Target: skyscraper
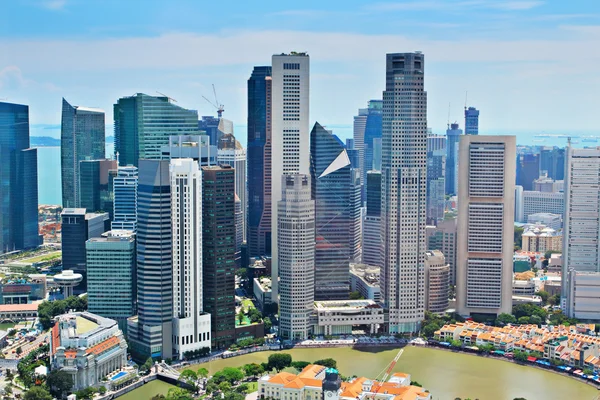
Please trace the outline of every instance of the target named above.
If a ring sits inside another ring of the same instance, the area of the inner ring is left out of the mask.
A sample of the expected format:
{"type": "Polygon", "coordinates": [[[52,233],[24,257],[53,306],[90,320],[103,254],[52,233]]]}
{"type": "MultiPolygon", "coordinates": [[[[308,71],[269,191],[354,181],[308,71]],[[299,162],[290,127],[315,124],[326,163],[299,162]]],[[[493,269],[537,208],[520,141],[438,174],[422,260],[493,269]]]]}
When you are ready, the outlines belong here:
{"type": "Polygon", "coordinates": [[[457,294],[457,311],[462,315],[468,315],[472,313],[494,315],[511,312],[512,308],[513,246],[514,230],[516,137],[512,136],[484,136],[464,135],[460,141],[460,162],[458,215],[457,232],[461,233],[457,238],[456,290],[457,294]]]}
{"type": "Polygon", "coordinates": [[[86,250],[88,311],[104,317],[117,320],[121,329],[126,332],[128,318],[134,315],[134,303],[136,298],[135,275],[136,256],[135,249],[135,237],[132,231],[110,231],[99,237],[88,239],[85,245],[86,250]]]}
{"type": "Polygon", "coordinates": [[[248,251],[250,256],[271,255],[271,124],[271,90],[272,86],[271,71],[271,66],[255,66],[247,85],[248,89],[247,168],[247,195],[248,199],[247,230],[248,251]]]}
{"type": "Polygon", "coordinates": [[[529,191],[533,190],[533,181],[539,178],[540,174],[540,169],[539,154],[526,153],[517,155],[516,180],[516,184],[522,186],[524,191],[529,191]]]}
{"type": "Polygon", "coordinates": [[[225,348],[235,341],[235,246],[234,200],[235,194],[235,170],[229,166],[202,167],[202,202],[202,252],[203,274],[202,278],[204,311],[211,315],[212,348],[225,348]]]}
{"type": "Polygon", "coordinates": [[[199,131],[198,124],[198,113],[194,110],[188,110],[171,103],[171,98],[164,96],[154,97],[142,93],[138,93],[132,96],[119,99],[114,106],[114,131],[115,143],[114,147],[115,155],[119,152],[119,164],[123,166],[129,165],[138,166],[138,159],[161,159],[161,148],[168,144],[170,136],[183,135],[198,135],[199,131]]]}
{"type": "MultiPolygon", "coordinates": [[[[563,234],[563,251],[562,255],[563,263],[562,274],[563,278],[561,299],[568,309],[572,299],[569,299],[568,283],[569,272],[572,268],[577,272],[589,272],[600,273],[600,250],[598,244],[600,236],[600,190],[599,186],[600,166],[600,147],[583,149],[573,149],[570,144],[566,147],[565,190],[565,202],[563,220],[564,227],[563,234]]],[[[593,296],[598,297],[600,293],[594,293],[593,296]]]]}
{"type": "Polygon", "coordinates": [[[298,174],[289,174],[281,177],[282,198],[278,203],[278,222],[279,228],[277,244],[281,279],[280,284],[279,319],[279,334],[283,339],[302,340],[308,337],[310,326],[310,316],[313,310],[315,281],[315,207],[314,202],[311,198],[311,185],[309,176],[298,174]]]}
{"type": "Polygon", "coordinates": [[[104,159],[105,155],[105,115],[103,110],[99,109],[71,105],[63,97],[62,103],[61,138],[61,165],[62,187],[62,205],[66,208],[73,208],[80,207],[80,195],[79,191],[80,181],[79,173],[80,161],[104,159]]]}
{"type": "Polygon", "coordinates": [[[424,276],[426,209],[426,181],[427,97],[424,87],[424,55],[419,52],[386,54],[386,89],[383,93],[383,123],[382,190],[382,220],[384,236],[384,265],[381,271],[381,291],[384,304],[390,314],[386,330],[390,333],[417,332],[424,317],[424,276]]]}
{"type": "Polygon", "coordinates": [[[479,111],[474,107],[465,108],[464,114],[465,118],[465,135],[478,135],[479,129],[478,131],[479,123],[478,125],[479,117],[479,111]]]}
{"type": "Polygon", "coordinates": [[[540,150],[540,177],[545,171],[549,179],[550,178],[556,180],[564,180],[565,162],[565,148],[549,147],[542,147],[540,150]]]}
{"type": "Polygon", "coordinates": [[[315,281],[319,283],[315,288],[315,299],[320,300],[348,298],[349,292],[349,263],[360,260],[361,252],[360,212],[361,200],[360,171],[353,168],[344,145],[340,139],[325,129],[317,121],[311,132],[311,163],[310,167],[311,175],[312,197],[315,204],[315,238],[316,242],[315,257],[315,281]]]}
{"type": "Polygon", "coordinates": [[[112,225],[112,230],[129,230],[135,233],[137,230],[137,205],[138,173],[138,168],[133,166],[118,166],[117,173],[113,180],[114,206],[114,215],[112,225]]]}
{"type": "Polygon", "coordinates": [[[171,188],[169,176],[169,160],[139,160],[138,197],[137,265],[137,305],[138,315],[128,319],[128,338],[133,358],[142,362],[149,357],[164,358],[172,358],[172,328],[173,306],[171,204],[171,188]]]}
{"type": "Polygon", "coordinates": [[[271,193],[272,215],[271,221],[272,287],[272,302],[278,302],[278,265],[279,261],[277,245],[278,241],[277,234],[278,228],[277,207],[282,195],[282,175],[293,174],[299,174],[309,175],[309,165],[310,161],[309,150],[310,133],[309,128],[309,54],[292,52],[291,54],[273,55],[272,60],[272,132],[271,139],[272,145],[271,162],[271,193]]]}
{"type": "Polygon", "coordinates": [[[38,193],[37,170],[37,149],[29,149],[29,106],[0,102],[0,254],[11,251],[36,247],[40,244],[38,229],[38,193]]]}
{"type": "Polygon", "coordinates": [[[446,158],[445,177],[446,195],[453,195],[457,194],[458,158],[459,137],[464,133],[459,128],[458,123],[452,123],[446,133],[447,138],[446,147],[446,158]]]}
{"type": "Polygon", "coordinates": [[[110,217],[113,213],[112,208],[113,204],[110,193],[113,191],[109,186],[110,171],[117,169],[117,164],[116,160],[103,159],[101,160],[84,160],[80,161],[79,174],[79,198],[81,207],[93,212],[100,211],[109,212],[110,217]]]}
{"type": "Polygon", "coordinates": [[[435,135],[428,135],[427,142],[427,223],[437,225],[437,222],[443,219],[445,206],[445,184],[446,162],[446,137],[435,135]]]}
{"type": "Polygon", "coordinates": [[[359,109],[359,115],[354,117],[354,136],[355,148],[359,150],[359,167],[361,171],[361,183],[364,193],[365,189],[367,172],[371,170],[381,170],[380,159],[377,154],[377,141],[381,139],[382,133],[382,112],[383,104],[382,100],[369,100],[367,109],[359,109]]]}
{"type": "Polygon", "coordinates": [[[217,146],[219,137],[219,118],[212,116],[202,116],[198,121],[198,129],[205,132],[204,134],[208,136],[210,145],[217,146]]]}
{"type": "Polygon", "coordinates": [[[170,163],[172,239],[173,247],[172,257],[173,325],[173,347],[174,353],[179,359],[183,358],[186,352],[198,350],[206,347],[210,348],[211,342],[211,316],[203,312],[202,228],[202,175],[197,162],[191,159],[172,159],[170,163]]]}
{"type": "Polygon", "coordinates": [[[381,228],[381,171],[369,171],[367,175],[366,186],[366,199],[367,207],[363,227],[363,263],[381,267],[383,266],[383,242],[381,228]]]}

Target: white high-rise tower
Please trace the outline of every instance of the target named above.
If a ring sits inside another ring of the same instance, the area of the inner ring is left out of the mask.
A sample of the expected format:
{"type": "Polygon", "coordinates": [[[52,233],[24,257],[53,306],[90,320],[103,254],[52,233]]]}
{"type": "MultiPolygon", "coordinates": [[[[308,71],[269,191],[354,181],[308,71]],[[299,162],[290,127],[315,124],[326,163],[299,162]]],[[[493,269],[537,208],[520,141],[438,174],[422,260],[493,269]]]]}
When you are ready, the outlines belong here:
{"type": "Polygon", "coordinates": [[[279,285],[278,250],[278,203],[282,197],[282,175],[295,174],[309,175],[310,154],[309,105],[309,54],[292,52],[291,54],[273,55],[272,60],[272,152],[271,177],[272,187],[271,192],[272,216],[271,221],[272,231],[271,235],[272,273],[272,301],[278,302],[279,285]]]}
{"type": "Polygon", "coordinates": [[[202,175],[197,162],[191,159],[172,159],[170,163],[171,198],[173,295],[173,348],[179,359],[183,358],[185,352],[210,347],[210,314],[203,314],[202,286],[202,175]]]}
{"type": "Polygon", "coordinates": [[[427,96],[424,90],[424,55],[419,52],[386,54],[386,89],[383,93],[382,168],[382,228],[384,244],[384,265],[381,271],[381,295],[389,314],[388,333],[417,332],[424,317],[425,300],[424,269],[426,246],[425,228],[426,224],[426,193],[427,109],[427,96]]]}

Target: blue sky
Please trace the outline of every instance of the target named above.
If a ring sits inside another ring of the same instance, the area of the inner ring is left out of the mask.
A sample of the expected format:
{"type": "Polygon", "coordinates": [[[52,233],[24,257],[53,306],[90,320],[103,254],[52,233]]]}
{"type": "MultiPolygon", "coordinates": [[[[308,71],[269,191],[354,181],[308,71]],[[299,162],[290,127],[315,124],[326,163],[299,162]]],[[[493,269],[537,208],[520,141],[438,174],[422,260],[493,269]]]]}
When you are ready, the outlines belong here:
{"type": "Polygon", "coordinates": [[[287,2],[108,0],[20,0],[0,2],[0,99],[30,105],[31,124],[59,124],[62,96],[73,104],[105,108],[108,125],[112,124],[112,106],[117,98],[139,92],[168,94],[184,107],[199,110],[200,115],[214,115],[214,110],[201,96],[212,98],[211,83],[216,85],[219,101],[225,104],[225,116],[239,125],[246,122],[246,82],[254,65],[268,65],[272,54],[291,51],[307,51],[311,56],[311,119],[331,127],[352,125],[352,116],[372,98],[379,98],[384,87],[385,52],[424,51],[429,125],[436,132],[444,131],[448,117],[461,123],[466,91],[469,104],[481,109],[480,126],[484,133],[522,131],[600,131],[600,2],[591,0],[506,0],[324,1],[287,2]]]}

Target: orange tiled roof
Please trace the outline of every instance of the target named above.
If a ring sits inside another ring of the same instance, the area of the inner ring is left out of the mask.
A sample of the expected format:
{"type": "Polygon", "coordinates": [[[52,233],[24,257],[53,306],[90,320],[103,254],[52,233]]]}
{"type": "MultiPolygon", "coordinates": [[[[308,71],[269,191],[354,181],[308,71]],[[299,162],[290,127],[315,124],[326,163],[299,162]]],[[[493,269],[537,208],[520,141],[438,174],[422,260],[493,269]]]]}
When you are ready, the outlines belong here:
{"type": "Polygon", "coordinates": [[[65,350],[65,354],[64,352],[66,358],[70,358],[72,359],[76,358],[77,351],[75,350],[65,350]]]}
{"type": "Polygon", "coordinates": [[[325,367],[320,365],[312,364],[308,364],[298,375],[298,377],[305,378],[314,378],[325,369],[325,367]]]}
{"type": "Polygon", "coordinates": [[[304,381],[303,383],[301,379],[294,379],[294,380],[289,382],[284,385],[284,388],[293,389],[300,389],[304,387],[305,386],[304,381]]]}
{"type": "Polygon", "coordinates": [[[369,379],[365,378],[366,377],[355,378],[352,382],[343,382],[341,387],[342,391],[341,397],[357,398],[362,391],[362,384],[369,379]]]}
{"type": "Polygon", "coordinates": [[[51,336],[52,334],[51,338],[52,346],[51,353],[53,356],[56,352],[57,347],[59,347],[59,328],[58,324],[55,324],[52,329],[51,336]]]}
{"type": "Polygon", "coordinates": [[[296,375],[286,372],[280,372],[269,379],[269,383],[277,384],[281,384],[284,385],[290,381],[296,378],[296,375]]]}
{"type": "Polygon", "coordinates": [[[322,388],[322,380],[310,378],[297,378],[302,381],[305,386],[316,387],[320,388],[321,386],[322,388]]]}
{"type": "Polygon", "coordinates": [[[114,336],[113,336],[108,339],[91,347],[86,349],[86,354],[88,354],[92,353],[96,355],[98,355],[111,348],[119,344],[120,342],[118,338],[114,336]]]}

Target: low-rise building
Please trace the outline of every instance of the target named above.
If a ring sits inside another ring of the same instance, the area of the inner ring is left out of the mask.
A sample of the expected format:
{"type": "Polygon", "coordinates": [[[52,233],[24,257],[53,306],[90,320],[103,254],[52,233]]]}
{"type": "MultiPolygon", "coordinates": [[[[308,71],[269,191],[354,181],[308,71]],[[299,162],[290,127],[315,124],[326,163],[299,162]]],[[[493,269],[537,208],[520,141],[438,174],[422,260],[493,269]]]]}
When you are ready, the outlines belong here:
{"type": "Polygon", "coordinates": [[[351,290],[359,292],[365,299],[370,299],[377,302],[380,301],[380,288],[379,284],[380,268],[376,266],[365,264],[350,264],[350,280],[351,290]]]}
{"type": "Polygon", "coordinates": [[[47,288],[46,275],[42,274],[31,274],[31,275],[19,277],[11,277],[3,278],[0,284],[0,304],[25,304],[33,302],[31,301],[43,300],[46,298],[47,292],[47,288]]]}
{"type": "Polygon", "coordinates": [[[127,345],[122,332],[118,326],[117,321],[86,312],[76,312],[61,315],[56,318],[56,323],[51,331],[50,352],[50,361],[51,369],[58,369],[66,372],[71,375],[74,383],[73,390],[79,390],[96,385],[106,376],[127,366],[127,345]]]}
{"type": "Polygon", "coordinates": [[[367,300],[345,300],[317,301],[314,303],[316,320],[313,325],[313,333],[317,335],[331,335],[352,334],[353,326],[365,326],[368,333],[375,333],[384,322],[384,309],[374,301],[366,299],[367,300]]]}
{"type": "Polygon", "coordinates": [[[358,377],[348,382],[342,382],[337,370],[317,365],[308,365],[297,375],[286,372],[281,372],[275,375],[266,375],[258,380],[258,398],[263,399],[270,398],[276,400],[381,400],[428,400],[432,398],[430,393],[421,387],[411,385],[410,375],[398,372],[393,374],[387,382],[381,382],[363,377],[358,377]]]}
{"type": "Polygon", "coordinates": [[[263,309],[265,305],[271,302],[271,279],[268,277],[258,277],[253,279],[253,294],[258,303],[260,308],[263,309]]]}
{"type": "Polygon", "coordinates": [[[536,291],[535,282],[531,280],[513,280],[513,295],[521,296],[526,295],[534,295],[536,291]]]}
{"type": "Polygon", "coordinates": [[[5,321],[11,321],[16,322],[20,321],[36,319],[38,316],[38,308],[40,301],[28,304],[14,304],[0,305],[0,320],[5,321]]]}
{"type": "Polygon", "coordinates": [[[562,232],[543,225],[530,225],[522,235],[522,250],[526,252],[539,252],[544,253],[547,251],[562,251],[562,232]]]}
{"type": "Polygon", "coordinates": [[[557,231],[561,229],[563,224],[561,215],[550,213],[544,212],[540,213],[530,214],[527,219],[527,224],[539,224],[544,225],[557,231]]]}

